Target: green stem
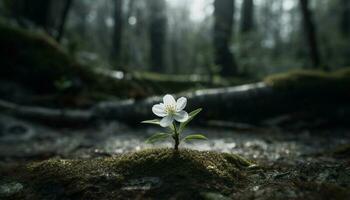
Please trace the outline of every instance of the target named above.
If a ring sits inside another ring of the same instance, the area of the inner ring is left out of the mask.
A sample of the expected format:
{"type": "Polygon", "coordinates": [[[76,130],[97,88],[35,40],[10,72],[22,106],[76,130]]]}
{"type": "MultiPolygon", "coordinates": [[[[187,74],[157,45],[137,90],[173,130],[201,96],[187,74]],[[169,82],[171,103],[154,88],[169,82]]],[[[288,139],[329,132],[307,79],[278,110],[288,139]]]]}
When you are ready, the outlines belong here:
{"type": "Polygon", "coordinates": [[[174,121],[173,123],[174,129],[174,133],[173,137],[175,141],[174,148],[177,152],[179,144],[180,143],[179,140],[179,134],[176,127],[176,123],[174,121]]]}

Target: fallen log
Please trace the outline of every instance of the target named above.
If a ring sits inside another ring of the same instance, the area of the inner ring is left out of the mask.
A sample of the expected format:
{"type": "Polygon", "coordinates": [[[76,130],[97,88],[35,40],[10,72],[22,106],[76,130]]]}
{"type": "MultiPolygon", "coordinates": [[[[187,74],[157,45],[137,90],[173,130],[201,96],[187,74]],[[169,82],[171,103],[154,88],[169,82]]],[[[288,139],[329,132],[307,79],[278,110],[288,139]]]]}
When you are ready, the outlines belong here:
{"type": "MultiPolygon", "coordinates": [[[[237,116],[241,114],[234,112],[241,110],[236,108],[242,108],[241,102],[246,101],[251,98],[254,98],[258,96],[268,96],[264,94],[269,92],[269,88],[263,83],[258,83],[254,84],[249,84],[241,86],[212,89],[199,90],[189,93],[185,93],[181,95],[187,97],[188,101],[186,110],[190,111],[200,107],[205,108],[201,114],[201,118],[214,118],[221,119],[226,116],[227,117],[229,113],[236,113],[237,116]]],[[[93,113],[101,118],[108,120],[113,119],[126,122],[139,122],[143,120],[155,118],[154,114],[152,114],[151,109],[153,105],[162,101],[162,97],[153,97],[138,101],[137,100],[133,100],[109,102],[102,102],[93,108],[93,113]]],[[[252,105],[246,102],[245,107],[249,109],[252,105]]]]}
{"type": "MultiPolygon", "coordinates": [[[[267,78],[262,82],[240,86],[200,90],[180,95],[188,98],[188,105],[186,109],[190,111],[199,107],[203,108],[200,119],[204,120],[213,119],[222,119],[240,122],[257,123],[263,120],[284,114],[301,111],[308,112],[322,113],[327,115],[330,111],[342,113],[342,107],[349,107],[350,93],[350,69],[345,69],[331,73],[327,73],[318,71],[299,71],[271,76],[267,78]]],[[[130,123],[155,118],[151,111],[152,105],[162,101],[161,97],[154,97],[139,101],[131,100],[120,102],[102,102],[93,108],[93,113],[100,118],[109,120],[114,119],[130,123]]]]}
{"type": "Polygon", "coordinates": [[[54,109],[41,107],[27,106],[23,106],[2,100],[0,100],[0,112],[11,115],[19,118],[28,119],[32,121],[36,121],[45,124],[59,127],[64,126],[80,126],[87,125],[93,121],[93,115],[91,110],[81,110],[59,109],[54,109]]]}
{"type": "MultiPolygon", "coordinates": [[[[321,93],[301,93],[297,91],[288,91],[278,90],[263,83],[258,83],[240,86],[217,89],[199,90],[192,93],[184,94],[188,99],[188,105],[186,110],[191,111],[202,106],[203,110],[199,117],[202,120],[222,119],[248,123],[257,123],[263,120],[288,113],[297,112],[302,110],[306,112],[321,109],[325,112],[334,109],[334,106],[349,105],[350,93],[340,93],[333,91],[325,91],[321,93]]],[[[105,102],[98,105],[93,109],[93,113],[100,118],[108,120],[117,120],[129,123],[138,122],[147,119],[151,119],[155,118],[151,111],[152,105],[162,101],[160,97],[155,97],[140,101],[135,101],[131,100],[123,102],[105,102]]]]}
{"type": "MultiPolygon", "coordinates": [[[[185,110],[190,111],[202,106],[203,110],[198,121],[222,119],[240,122],[253,123],[258,123],[264,120],[288,113],[299,112],[310,112],[328,115],[331,111],[334,112],[342,113],[342,108],[349,108],[350,97],[349,70],[344,73],[337,73],[329,75],[305,72],[299,73],[294,73],[287,77],[276,76],[262,82],[232,87],[199,90],[178,95],[188,97],[188,104],[185,110]]],[[[20,106],[3,101],[0,101],[0,109],[20,117],[41,120],[45,122],[76,123],[87,123],[97,120],[115,120],[131,124],[136,124],[143,120],[151,119],[155,118],[151,111],[151,107],[155,104],[161,102],[162,98],[158,96],[144,99],[145,100],[133,100],[102,102],[91,108],[86,110],[62,110],[37,107],[20,106]]]]}

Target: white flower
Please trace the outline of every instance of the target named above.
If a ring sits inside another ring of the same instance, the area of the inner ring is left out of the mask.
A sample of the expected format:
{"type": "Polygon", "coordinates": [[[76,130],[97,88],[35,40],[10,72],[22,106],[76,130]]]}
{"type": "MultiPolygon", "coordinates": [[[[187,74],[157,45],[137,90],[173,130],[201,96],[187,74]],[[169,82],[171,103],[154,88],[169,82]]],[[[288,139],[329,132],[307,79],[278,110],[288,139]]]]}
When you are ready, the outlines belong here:
{"type": "Polygon", "coordinates": [[[185,107],[187,103],[187,99],[184,97],[179,98],[176,102],[174,98],[172,95],[166,94],[163,98],[163,103],[157,104],[152,107],[152,110],[154,114],[158,116],[163,118],[160,122],[160,126],[165,127],[166,127],[170,126],[173,122],[175,120],[179,122],[184,122],[188,120],[189,116],[187,112],[183,110],[185,107]]]}

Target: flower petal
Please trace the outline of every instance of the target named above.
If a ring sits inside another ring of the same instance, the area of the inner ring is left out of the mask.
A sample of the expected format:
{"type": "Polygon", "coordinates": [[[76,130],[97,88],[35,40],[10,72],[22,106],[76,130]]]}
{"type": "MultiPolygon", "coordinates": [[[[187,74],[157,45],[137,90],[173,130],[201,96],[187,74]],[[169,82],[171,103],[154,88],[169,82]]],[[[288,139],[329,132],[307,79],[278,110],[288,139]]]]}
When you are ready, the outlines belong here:
{"type": "Polygon", "coordinates": [[[177,99],[176,106],[176,111],[180,111],[184,109],[185,108],[187,103],[187,99],[184,97],[180,97],[182,98],[177,99]]]}
{"type": "Polygon", "coordinates": [[[160,122],[160,126],[165,127],[166,127],[170,126],[173,122],[174,119],[173,116],[167,116],[163,118],[160,122]]]}
{"type": "Polygon", "coordinates": [[[164,104],[160,103],[162,104],[157,104],[152,107],[152,112],[156,115],[160,117],[165,117],[167,114],[165,110],[164,104]]]}
{"type": "Polygon", "coordinates": [[[170,105],[176,105],[176,102],[173,96],[169,94],[168,94],[163,97],[163,101],[165,106],[170,105]]]}
{"type": "Polygon", "coordinates": [[[182,111],[175,113],[174,117],[176,121],[180,122],[184,122],[188,120],[189,116],[187,112],[185,111],[182,111]]]}

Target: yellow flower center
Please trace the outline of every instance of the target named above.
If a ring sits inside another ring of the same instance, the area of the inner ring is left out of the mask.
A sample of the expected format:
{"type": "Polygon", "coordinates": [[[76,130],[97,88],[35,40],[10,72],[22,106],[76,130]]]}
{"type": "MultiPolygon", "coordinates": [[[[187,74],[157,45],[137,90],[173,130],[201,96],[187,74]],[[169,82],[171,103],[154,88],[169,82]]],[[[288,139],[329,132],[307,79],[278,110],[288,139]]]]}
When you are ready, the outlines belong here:
{"type": "Polygon", "coordinates": [[[167,105],[166,104],[165,109],[168,115],[172,115],[175,114],[176,110],[175,105],[167,105]]]}

